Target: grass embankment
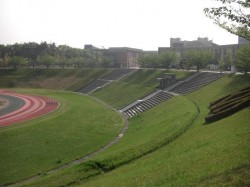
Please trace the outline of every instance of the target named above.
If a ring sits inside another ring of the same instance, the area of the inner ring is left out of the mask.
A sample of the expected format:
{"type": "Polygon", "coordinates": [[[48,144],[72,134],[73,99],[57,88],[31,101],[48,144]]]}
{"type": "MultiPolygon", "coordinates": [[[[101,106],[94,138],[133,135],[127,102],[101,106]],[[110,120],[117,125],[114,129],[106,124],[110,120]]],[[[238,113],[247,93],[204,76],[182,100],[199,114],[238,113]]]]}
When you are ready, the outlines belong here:
{"type": "Polygon", "coordinates": [[[116,81],[101,89],[91,94],[93,96],[118,109],[120,109],[137,100],[144,97],[152,92],[156,90],[159,85],[159,81],[156,79],[162,77],[166,73],[172,73],[176,74],[176,78],[179,79],[183,79],[192,74],[191,72],[172,71],[162,70],[144,70],[142,69],[137,71],[131,75],[119,81],[116,81]]]}
{"type": "MultiPolygon", "coordinates": [[[[67,186],[73,184],[77,184],[85,180],[94,175],[99,175],[117,168],[152,152],[168,144],[184,132],[189,126],[195,118],[197,114],[197,109],[191,101],[182,96],[179,96],[161,104],[158,106],[129,120],[130,126],[128,130],[121,140],[118,143],[111,147],[101,154],[97,155],[94,159],[80,165],[62,171],[56,174],[42,177],[43,178],[32,184],[29,186],[48,186],[52,184],[55,186],[67,186]],[[184,117],[181,119],[179,118],[179,114],[184,117]]],[[[115,186],[119,186],[118,182],[115,186]]]]}
{"type": "MultiPolygon", "coordinates": [[[[190,129],[184,134],[170,144],[144,157],[110,172],[94,178],[81,185],[84,186],[248,186],[250,183],[249,179],[250,175],[249,169],[250,161],[249,157],[250,153],[249,145],[250,121],[249,123],[250,109],[247,108],[231,116],[208,125],[204,125],[204,118],[209,111],[208,107],[210,102],[219,98],[248,86],[250,82],[250,76],[226,76],[195,92],[186,96],[195,102],[200,109],[200,115],[190,129]]],[[[180,114],[179,118],[181,122],[183,118],[180,114]]]]}
{"type": "Polygon", "coordinates": [[[20,92],[24,93],[44,95],[57,99],[60,103],[60,109],[56,112],[41,118],[28,122],[0,129],[0,185],[15,182],[22,179],[45,172],[45,171],[59,166],[70,161],[81,157],[96,150],[117,136],[123,125],[123,120],[119,115],[111,109],[88,97],[71,92],[61,91],[35,90],[28,89],[26,90],[17,90],[20,92]]]}
{"type": "Polygon", "coordinates": [[[74,91],[78,89],[87,84],[95,79],[99,78],[114,70],[112,69],[105,69],[89,68],[84,69],[15,69],[0,69],[0,87],[9,87],[42,88],[52,89],[65,90],[70,90],[74,91]]]}

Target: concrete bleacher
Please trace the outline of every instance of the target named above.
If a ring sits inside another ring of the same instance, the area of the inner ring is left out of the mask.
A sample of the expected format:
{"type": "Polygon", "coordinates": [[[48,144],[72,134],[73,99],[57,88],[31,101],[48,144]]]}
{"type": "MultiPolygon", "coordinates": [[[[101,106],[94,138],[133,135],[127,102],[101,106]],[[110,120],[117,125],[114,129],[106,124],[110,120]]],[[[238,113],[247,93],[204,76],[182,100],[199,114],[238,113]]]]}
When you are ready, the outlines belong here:
{"type": "Polygon", "coordinates": [[[85,94],[89,94],[93,92],[97,89],[104,86],[110,82],[111,81],[107,80],[98,79],[93,81],[92,82],[78,90],[77,92],[83,93],[85,94]]]}
{"type": "Polygon", "coordinates": [[[158,90],[145,97],[144,99],[136,101],[121,110],[126,116],[131,117],[132,117],[149,109],[159,104],[164,101],[168,100],[169,99],[175,95],[181,94],[182,95],[192,92],[218,79],[223,76],[223,74],[215,73],[202,72],[198,72],[195,74],[183,81],[178,82],[175,84],[164,90],[158,90]]]}
{"type": "Polygon", "coordinates": [[[123,109],[122,112],[129,117],[132,117],[149,109],[160,103],[169,99],[172,97],[173,97],[173,95],[167,92],[160,90],[159,90],[154,93],[156,94],[151,94],[151,97],[148,97],[148,96],[143,99],[138,101],[133,105],[132,105],[129,107],[123,109]]]}
{"type": "Polygon", "coordinates": [[[169,90],[168,91],[175,93],[184,95],[185,94],[192,92],[214,81],[218,79],[223,76],[223,74],[215,73],[201,72],[203,73],[200,73],[196,76],[191,79],[184,81],[176,86],[169,90]]]}
{"type": "Polygon", "coordinates": [[[135,71],[134,69],[117,69],[108,74],[102,77],[101,79],[108,80],[117,80],[123,78],[125,76],[126,76],[135,71]]]}
{"type": "Polygon", "coordinates": [[[136,70],[132,69],[115,69],[115,70],[108,74],[104,76],[99,79],[97,79],[91,82],[87,85],[83,87],[76,91],[78,92],[86,94],[90,94],[95,91],[105,86],[111,82],[115,80],[118,80],[134,72],[136,70]]]}

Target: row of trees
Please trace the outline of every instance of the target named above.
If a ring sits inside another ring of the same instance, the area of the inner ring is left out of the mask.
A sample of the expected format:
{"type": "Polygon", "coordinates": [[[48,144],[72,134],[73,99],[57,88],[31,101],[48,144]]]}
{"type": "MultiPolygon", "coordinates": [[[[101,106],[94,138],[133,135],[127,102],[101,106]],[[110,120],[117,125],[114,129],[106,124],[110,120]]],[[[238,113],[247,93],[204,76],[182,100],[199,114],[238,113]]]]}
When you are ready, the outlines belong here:
{"type": "MultiPolygon", "coordinates": [[[[9,57],[7,61],[7,64],[1,66],[8,67],[18,68],[23,67],[29,67],[33,66],[34,68],[34,64],[38,67],[44,67],[48,68],[52,66],[61,67],[61,68],[70,67],[80,68],[81,67],[102,67],[104,68],[109,67],[113,67],[114,65],[111,60],[111,59],[107,57],[103,57],[100,61],[91,59],[87,59],[82,57],[75,57],[69,58],[62,56],[54,56],[46,54],[44,55],[38,56],[35,62],[29,59],[23,57],[17,56],[9,57]]],[[[2,61],[2,65],[3,63],[5,61],[2,61]]]]}
{"type": "Polygon", "coordinates": [[[167,52],[158,54],[150,55],[143,55],[140,57],[139,58],[139,63],[142,68],[164,68],[169,69],[167,68],[175,66],[179,64],[179,59],[180,59],[176,52],[169,51],[167,52]]]}
{"type": "Polygon", "coordinates": [[[111,67],[115,66],[109,57],[104,55],[101,51],[94,51],[82,49],[74,48],[70,47],[66,45],[60,45],[58,46],[54,43],[49,44],[45,42],[42,42],[39,44],[33,42],[29,42],[29,43],[9,45],[0,45],[0,59],[2,59],[0,62],[0,66],[11,66],[15,68],[26,66],[32,66],[33,68],[36,66],[46,66],[47,68],[52,65],[56,65],[62,67],[70,66],[79,67],[87,66],[88,67],[111,67]]]}
{"type": "Polygon", "coordinates": [[[205,67],[205,66],[213,61],[214,61],[214,55],[212,51],[194,50],[189,50],[191,51],[186,51],[183,55],[182,59],[179,54],[173,51],[168,51],[166,52],[153,55],[148,55],[140,57],[139,62],[140,66],[142,67],[153,68],[166,68],[166,69],[174,67],[180,67],[188,69],[195,66],[198,70],[205,67]]]}
{"type": "Polygon", "coordinates": [[[173,67],[179,67],[189,69],[192,67],[197,69],[197,71],[205,67],[210,64],[218,64],[220,71],[227,70],[231,66],[235,66],[245,72],[250,71],[250,45],[243,45],[237,52],[234,59],[231,51],[227,51],[225,55],[221,56],[219,60],[215,59],[215,53],[211,50],[189,50],[185,52],[181,58],[176,52],[172,51],[166,51],[168,52],[152,55],[144,55],[139,58],[139,63],[142,68],[165,68],[167,69],[173,67]]]}

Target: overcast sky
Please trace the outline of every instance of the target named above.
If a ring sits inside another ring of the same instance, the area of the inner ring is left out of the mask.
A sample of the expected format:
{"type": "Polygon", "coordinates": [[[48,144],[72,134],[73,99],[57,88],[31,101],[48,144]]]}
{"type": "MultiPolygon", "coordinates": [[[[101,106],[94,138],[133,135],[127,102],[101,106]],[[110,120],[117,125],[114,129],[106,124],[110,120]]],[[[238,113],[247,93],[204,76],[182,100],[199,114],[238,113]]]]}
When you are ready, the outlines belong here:
{"type": "Polygon", "coordinates": [[[206,7],[216,6],[214,0],[0,0],[0,44],[5,44],[22,43],[32,41],[40,43],[41,41],[54,42],[58,45],[65,44],[74,47],[84,48],[84,44],[92,44],[99,47],[131,47],[146,50],[155,50],[159,47],[169,46],[170,37],[179,37],[184,40],[194,40],[198,37],[207,37],[218,44],[230,44],[237,43],[237,37],[220,28],[204,15],[203,10],[206,7]]]}

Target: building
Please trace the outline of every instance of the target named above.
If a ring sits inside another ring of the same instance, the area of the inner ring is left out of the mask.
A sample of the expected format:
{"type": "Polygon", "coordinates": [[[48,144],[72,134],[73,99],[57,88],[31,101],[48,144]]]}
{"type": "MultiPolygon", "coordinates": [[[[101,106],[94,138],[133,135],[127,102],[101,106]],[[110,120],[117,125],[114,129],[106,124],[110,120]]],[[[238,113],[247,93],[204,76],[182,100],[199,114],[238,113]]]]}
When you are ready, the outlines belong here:
{"type": "Polygon", "coordinates": [[[213,51],[215,55],[214,64],[218,64],[218,63],[221,58],[226,59],[229,55],[230,57],[231,55],[232,61],[234,61],[238,48],[242,45],[249,43],[249,41],[239,37],[239,42],[238,44],[224,45],[219,45],[212,42],[214,41],[208,39],[207,37],[203,38],[198,37],[197,40],[191,41],[183,41],[179,38],[170,38],[170,47],[159,47],[157,52],[162,53],[168,51],[174,51],[182,58],[185,52],[185,51],[192,50],[207,50],[213,51]]]}
{"type": "Polygon", "coordinates": [[[95,53],[96,53],[100,56],[99,52],[104,56],[106,56],[110,58],[117,68],[139,68],[138,60],[141,55],[147,56],[156,55],[160,53],[163,53],[167,51],[172,51],[176,52],[178,56],[182,59],[185,51],[192,50],[204,50],[209,51],[209,50],[213,52],[215,56],[213,64],[217,64],[222,58],[225,60],[231,58],[232,63],[235,58],[237,50],[241,45],[250,44],[249,40],[239,37],[238,40],[238,44],[224,45],[219,45],[210,40],[206,37],[203,38],[198,36],[197,40],[190,41],[182,40],[179,38],[170,38],[170,47],[159,47],[157,51],[144,51],[140,49],[131,48],[127,47],[111,47],[108,49],[102,49],[95,47],[91,45],[85,45],[85,50],[90,50],[95,53]]]}

